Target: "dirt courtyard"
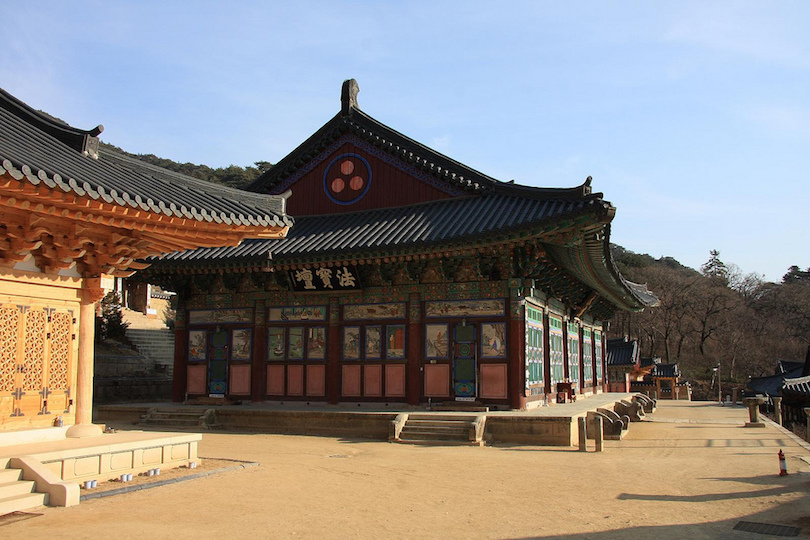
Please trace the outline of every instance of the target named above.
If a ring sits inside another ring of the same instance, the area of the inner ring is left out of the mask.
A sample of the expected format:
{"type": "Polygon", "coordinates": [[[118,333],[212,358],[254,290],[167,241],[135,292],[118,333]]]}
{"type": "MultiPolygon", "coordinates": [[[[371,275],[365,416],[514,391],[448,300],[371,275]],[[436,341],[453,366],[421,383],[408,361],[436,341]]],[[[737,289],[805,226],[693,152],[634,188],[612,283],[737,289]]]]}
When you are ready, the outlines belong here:
{"type": "Polygon", "coordinates": [[[773,425],[763,428],[743,428],[748,413],[741,407],[723,407],[708,403],[663,402],[649,421],[634,423],[624,441],[606,441],[604,453],[581,453],[572,448],[499,445],[484,447],[439,447],[400,445],[374,441],[278,435],[205,433],[198,452],[203,457],[257,461],[260,466],[151,489],[82,502],[77,508],[42,508],[43,515],[0,527],[3,538],[304,538],[566,538],[613,539],[636,538],[734,538],[761,539],[767,536],[732,529],[741,521],[801,527],[803,537],[810,536],[810,464],[810,450],[773,425]],[[781,447],[788,457],[789,476],[779,477],[777,453],[781,447]]]}

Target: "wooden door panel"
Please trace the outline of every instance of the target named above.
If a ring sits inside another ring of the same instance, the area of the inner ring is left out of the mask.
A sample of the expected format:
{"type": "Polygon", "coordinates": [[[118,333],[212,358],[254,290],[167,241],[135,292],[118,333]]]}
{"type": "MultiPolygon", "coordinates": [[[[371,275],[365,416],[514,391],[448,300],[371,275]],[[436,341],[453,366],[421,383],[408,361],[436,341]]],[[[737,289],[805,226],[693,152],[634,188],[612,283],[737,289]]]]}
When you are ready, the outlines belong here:
{"type": "Polygon", "coordinates": [[[45,379],[46,374],[45,363],[46,348],[48,344],[47,331],[48,316],[44,309],[37,307],[33,307],[24,314],[24,333],[20,380],[20,387],[22,391],[18,397],[18,406],[20,413],[24,416],[33,416],[43,412],[43,390],[46,386],[45,379]]]}

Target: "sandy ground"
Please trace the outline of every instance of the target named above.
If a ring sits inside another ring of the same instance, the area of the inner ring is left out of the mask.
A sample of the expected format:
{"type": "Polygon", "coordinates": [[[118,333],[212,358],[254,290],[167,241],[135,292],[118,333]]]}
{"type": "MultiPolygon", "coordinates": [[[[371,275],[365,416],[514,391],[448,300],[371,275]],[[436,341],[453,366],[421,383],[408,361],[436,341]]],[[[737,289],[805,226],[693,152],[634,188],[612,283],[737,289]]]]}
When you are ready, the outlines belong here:
{"type": "Polygon", "coordinates": [[[86,501],[74,508],[44,508],[41,516],[0,526],[2,538],[237,538],[574,538],[578,539],[671,538],[724,538],[763,539],[769,536],[732,530],[739,520],[802,527],[802,537],[810,536],[810,465],[800,457],[810,459],[810,451],[777,427],[744,428],[746,409],[708,404],[681,402],[663,404],[648,422],[634,423],[625,440],[606,442],[604,453],[579,453],[575,449],[527,446],[455,447],[427,447],[319,437],[206,433],[200,446],[200,456],[257,461],[261,466],[142,491],[86,501]],[[781,447],[788,456],[788,476],[779,477],[777,453],[781,447]]]}

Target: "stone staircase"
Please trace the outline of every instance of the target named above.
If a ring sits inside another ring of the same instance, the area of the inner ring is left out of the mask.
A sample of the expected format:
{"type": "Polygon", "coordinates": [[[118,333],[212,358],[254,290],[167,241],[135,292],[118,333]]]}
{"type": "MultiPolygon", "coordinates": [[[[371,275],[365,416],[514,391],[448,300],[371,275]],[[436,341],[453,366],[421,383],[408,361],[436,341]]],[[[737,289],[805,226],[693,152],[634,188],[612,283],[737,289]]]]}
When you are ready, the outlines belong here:
{"type": "Polygon", "coordinates": [[[478,414],[402,413],[391,424],[390,441],[411,444],[434,445],[465,445],[484,446],[483,438],[486,419],[486,415],[478,414]]]}
{"type": "Polygon", "coordinates": [[[0,459],[0,515],[10,514],[9,513],[28,510],[48,504],[48,495],[43,493],[37,493],[35,489],[36,482],[32,480],[30,481],[23,480],[23,471],[19,469],[13,469],[8,466],[8,459],[4,460],[0,459]]]}
{"type": "Polygon", "coordinates": [[[140,422],[140,425],[185,430],[206,430],[214,428],[217,424],[215,411],[211,409],[197,408],[158,407],[149,409],[148,414],[143,415],[140,422]]]}
{"type": "Polygon", "coordinates": [[[130,326],[126,331],[127,338],[135,347],[139,353],[154,363],[157,371],[168,375],[172,375],[174,360],[174,335],[172,331],[167,328],[160,329],[150,328],[139,328],[130,326]]]}

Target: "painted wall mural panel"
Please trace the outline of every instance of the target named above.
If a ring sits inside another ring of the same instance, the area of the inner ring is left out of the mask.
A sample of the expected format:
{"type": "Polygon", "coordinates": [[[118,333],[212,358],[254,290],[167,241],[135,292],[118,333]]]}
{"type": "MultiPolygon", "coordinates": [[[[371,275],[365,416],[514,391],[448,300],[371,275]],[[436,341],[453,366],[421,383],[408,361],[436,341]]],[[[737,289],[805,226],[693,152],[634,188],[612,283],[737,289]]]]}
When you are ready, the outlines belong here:
{"type": "Polygon", "coordinates": [[[286,347],[285,334],[285,328],[272,327],[268,329],[268,359],[273,360],[281,360],[285,358],[286,347]]]}
{"type": "Polygon", "coordinates": [[[291,360],[299,360],[304,358],[304,327],[291,327],[289,330],[289,345],[288,358],[291,360]]]}
{"type": "Polygon", "coordinates": [[[343,338],[343,358],[347,360],[355,360],[360,358],[360,327],[354,326],[349,327],[344,327],[343,338]]]}
{"type": "Polygon", "coordinates": [[[485,316],[503,316],[505,313],[505,301],[501,299],[495,299],[491,300],[471,300],[449,301],[430,301],[425,303],[426,316],[431,318],[442,317],[457,317],[468,316],[472,317],[485,316]]]}
{"type": "Polygon", "coordinates": [[[242,308],[240,309],[199,310],[193,310],[189,311],[189,325],[202,324],[217,324],[240,323],[253,322],[253,310],[249,308],[242,308]]]}
{"type": "Polygon", "coordinates": [[[425,355],[429,358],[447,358],[449,353],[448,342],[449,344],[448,336],[449,328],[447,324],[427,324],[425,327],[425,355]]]}
{"type": "Polygon", "coordinates": [[[205,361],[207,358],[207,345],[206,338],[207,332],[204,330],[191,330],[189,333],[189,344],[188,355],[189,361],[205,361]]]}
{"type": "Polygon", "coordinates": [[[506,327],[505,323],[481,323],[481,330],[482,337],[481,342],[481,351],[482,357],[489,358],[503,358],[506,354],[506,327]]]}
{"type": "Polygon", "coordinates": [[[343,311],[344,320],[366,320],[389,319],[403,319],[406,315],[405,303],[382,303],[380,304],[368,304],[348,305],[344,306],[343,311]]]}
{"type": "Polygon", "coordinates": [[[309,359],[324,359],[326,346],[326,327],[313,327],[308,329],[309,333],[308,356],[309,359]]]}
{"type": "Polygon", "coordinates": [[[387,343],[386,358],[391,359],[400,359],[405,357],[405,325],[388,325],[386,328],[386,337],[387,343]]]}
{"type": "Polygon", "coordinates": [[[269,309],[268,316],[268,320],[274,322],[299,321],[326,321],[327,306],[293,306],[291,307],[273,307],[269,309]]]}
{"type": "Polygon", "coordinates": [[[251,359],[252,345],[252,329],[233,329],[232,346],[232,355],[231,359],[235,361],[248,361],[251,359]]]}
{"type": "Polygon", "coordinates": [[[366,359],[378,359],[381,357],[382,349],[382,331],[380,326],[366,326],[366,348],[365,355],[366,359]]]}

